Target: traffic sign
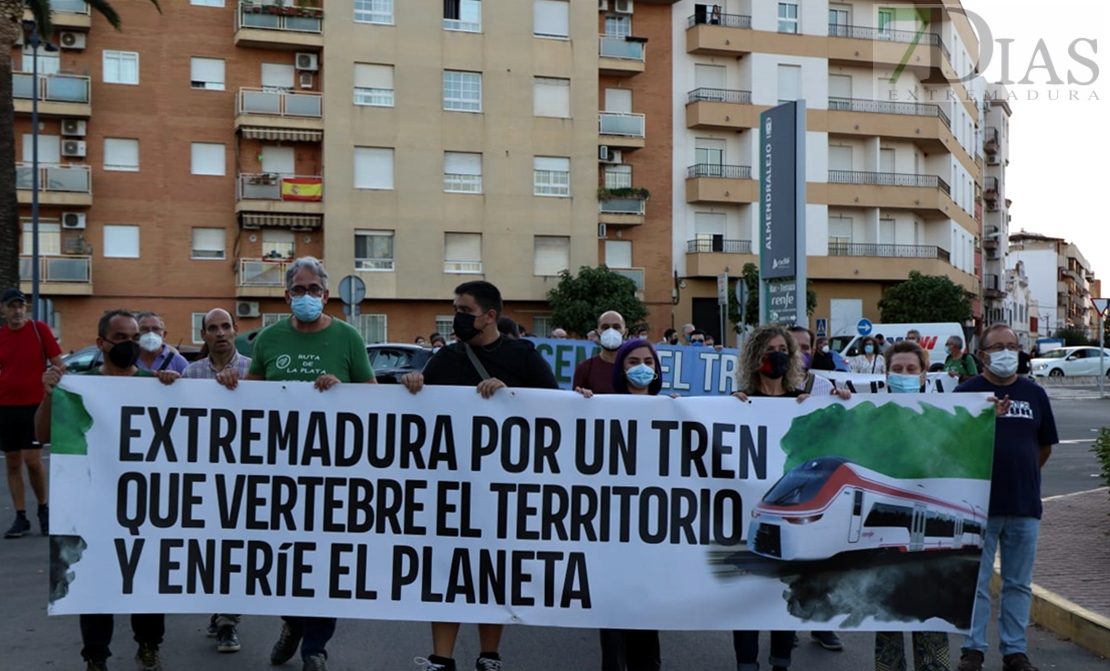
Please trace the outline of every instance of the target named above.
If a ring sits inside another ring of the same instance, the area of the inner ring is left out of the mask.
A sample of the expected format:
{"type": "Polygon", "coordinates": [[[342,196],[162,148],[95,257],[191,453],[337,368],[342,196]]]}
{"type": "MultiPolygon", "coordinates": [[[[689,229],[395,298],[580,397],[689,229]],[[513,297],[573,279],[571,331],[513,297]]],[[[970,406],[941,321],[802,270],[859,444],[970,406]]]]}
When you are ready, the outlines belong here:
{"type": "Polygon", "coordinates": [[[745,313],[747,302],[747,296],[748,294],[746,281],[741,277],[737,282],[735,289],[735,297],[739,306],[739,313],[742,317],[745,313]]]}
{"type": "Polygon", "coordinates": [[[353,275],[349,275],[341,279],[339,286],[339,295],[342,302],[347,305],[360,303],[364,300],[366,291],[365,283],[360,277],[353,275]]]}
{"type": "Polygon", "coordinates": [[[816,324],[816,335],[819,337],[827,337],[827,319],[823,318],[819,318],[815,320],[816,324]]]}
{"type": "Polygon", "coordinates": [[[873,325],[871,321],[865,318],[861,318],[857,324],[857,331],[860,336],[867,336],[871,334],[873,329],[873,325]]]}
{"type": "Polygon", "coordinates": [[[1092,302],[1094,305],[1096,312],[1101,316],[1105,317],[1110,307],[1110,298],[1092,298],[1092,302]]]}
{"type": "Polygon", "coordinates": [[[727,305],[728,301],[728,285],[729,277],[727,272],[725,273],[721,273],[717,275],[718,305],[721,306],[727,305]]]}

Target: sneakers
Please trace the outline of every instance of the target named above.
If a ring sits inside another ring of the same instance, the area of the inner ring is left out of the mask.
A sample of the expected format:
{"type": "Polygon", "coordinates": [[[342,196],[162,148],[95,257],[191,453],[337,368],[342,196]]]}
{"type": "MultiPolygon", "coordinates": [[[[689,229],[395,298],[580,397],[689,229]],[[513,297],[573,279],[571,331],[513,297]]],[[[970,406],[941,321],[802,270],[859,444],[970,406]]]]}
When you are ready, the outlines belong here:
{"type": "Polygon", "coordinates": [[[162,666],[160,662],[158,647],[151,644],[144,643],[139,645],[135,660],[138,667],[139,671],[162,671],[162,666]]]}
{"type": "Polygon", "coordinates": [[[1014,653],[1003,656],[1003,671],[1040,671],[1030,661],[1025,653],[1014,653]]]}
{"type": "Polygon", "coordinates": [[[12,539],[21,537],[32,528],[28,519],[23,514],[19,514],[9,529],[5,532],[4,537],[6,539],[12,539]]]}
{"type": "Polygon", "coordinates": [[[414,663],[420,667],[420,671],[455,671],[456,667],[453,659],[432,655],[428,658],[418,657],[414,658],[414,663]]]}
{"type": "Polygon", "coordinates": [[[277,641],[274,645],[271,652],[270,661],[272,665],[279,665],[283,664],[293,657],[299,647],[303,633],[302,627],[300,623],[293,625],[286,621],[283,621],[282,630],[277,641]]]}
{"type": "Polygon", "coordinates": [[[210,621],[206,629],[206,635],[211,638],[217,637],[219,631],[219,627],[217,623],[218,614],[214,614],[210,617],[210,621]]]}
{"type": "Polygon", "coordinates": [[[85,671],[108,671],[107,667],[105,662],[100,662],[89,660],[87,660],[87,665],[85,671]]]}
{"type": "Polygon", "coordinates": [[[239,651],[241,646],[234,625],[223,625],[218,628],[217,637],[217,650],[222,653],[231,653],[239,651]]]}
{"type": "Polygon", "coordinates": [[[825,650],[839,651],[843,650],[843,645],[837,634],[831,631],[812,631],[811,638],[821,645],[825,650]]]}
{"type": "Polygon", "coordinates": [[[477,659],[475,665],[476,671],[501,671],[502,667],[502,663],[499,657],[494,653],[482,653],[477,659]]]}
{"type": "Polygon", "coordinates": [[[964,650],[961,655],[959,664],[956,671],[982,671],[984,666],[985,658],[983,652],[976,650],[964,650]]]}
{"type": "Polygon", "coordinates": [[[48,505],[39,505],[37,514],[40,527],[40,531],[42,535],[49,535],[49,509],[48,505]]]}
{"type": "Polygon", "coordinates": [[[303,671],[327,671],[327,663],[326,658],[322,655],[313,655],[303,659],[303,671]]]}

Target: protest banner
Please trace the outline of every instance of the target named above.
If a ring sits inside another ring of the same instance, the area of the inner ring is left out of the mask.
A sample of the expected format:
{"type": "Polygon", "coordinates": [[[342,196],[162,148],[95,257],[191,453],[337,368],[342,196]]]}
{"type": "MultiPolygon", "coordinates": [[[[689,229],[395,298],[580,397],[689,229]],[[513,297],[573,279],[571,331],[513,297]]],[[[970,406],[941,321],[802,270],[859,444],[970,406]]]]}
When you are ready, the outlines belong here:
{"type": "MultiPolygon", "coordinates": [[[[830,380],[837,389],[847,389],[853,393],[869,394],[887,392],[886,376],[882,374],[865,374],[834,371],[813,371],[814,373],[830,380]]],[[[927,373],[925,388],[925,393],[946,393],[953,392],[959,383],[958,377],[952,376],[945,372],[927,373]]]]}
{"type": "Polygon", "coordinates": [[[430,387],[413,396],[399,386],[340,385],[321,394],[308,383],[244,382],[233,392],[205,380],[180,380],[167,387],[154,380],[67,376],[53,395],[51,479],[53,491],[49,613],[116,612],[287,614],[360,618],[662,629],[767,629],[822,628],[962,630],[970,623],[988,495],[995,419],[986,395],[876,396],[869,400],[692,398],[600,396],[588,399],[563,391],[504,389],[487,401],[468,388],[430,387]]]}

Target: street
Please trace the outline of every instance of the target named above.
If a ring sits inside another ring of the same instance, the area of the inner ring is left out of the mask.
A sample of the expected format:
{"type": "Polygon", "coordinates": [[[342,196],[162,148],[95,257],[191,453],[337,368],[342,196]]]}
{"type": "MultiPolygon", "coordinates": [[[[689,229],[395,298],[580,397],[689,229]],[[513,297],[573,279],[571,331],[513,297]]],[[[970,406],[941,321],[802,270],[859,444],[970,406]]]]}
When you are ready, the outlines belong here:
{"type": "MultiPolygon", "coordinates": [[[[0,541],[0,591],[4,601],[0,616],[0,669],[39,670],[81,667],[79,626],[75,617],[45,617],[47,540],[40,535],[0,541]]],[[[167,617],[167,633],[162,658],[167,671],[197,668],[214,670],[269,669],[268,652],[281,626],[277,617],[247,617],[239,631],[243,649],[238,654],[217,654],[214,639],[206,638],[207,614],[167,617]]],[[[1071,397],[1066,389],[1052,390],[1061,441],[1043,472],[1045,497],[1092,489],[1103,484],[1096,479],[1097,463],[1089,451],[1099,426],[1110,418],[1110,401],[1071,397]]],[[[430,653],[429,627],[422,623],[343,620],[330,646],[332,671],[416,670],[411,658],[430,653]]],[[[599,668],[598,635],[596,630],[514,627],[507,630],[502,650],[506,671],[564,671],[599,668]]],[[[666,632],[662,633],[663,668],[731,669],[736,667],[728,632],[666,632]]],[[[801,632],[801,645],[795,650],[792,668],[859,671],[873,668],[872,653],[874,637],[869,633],[844,633],[844,652],[828,652],[812,643],[807,632],[801,632]]],[[[1108,662],[1034,627],[1030,632],[1030,657],[1040,668],[1074,671],[1105,671],[1108,662]]],[[[111,669],[132,669],[134,649],[126,616],[116,619],[115,656],[109,661],[111,669]]],[[[465,626],[455,655],[461,669],[470,668],[478,652],[475,627],[465,626]]],[[[0,484],[0,521],[6,528],[13,516],[7,483],[0,484]]],[[[996,651],[987,657],[989,670],[1002,667],[996,651]]],[[[761,657],[765,669],[768,644],[764,636],[761,657]]],[[[953,656],[957,656],[960,637],[953,636],[953,656]]],[[[281,668],[300,669],[298,660],[281,668]]],[[[29,506],[33,519],[34,501],[29,506]]]]}

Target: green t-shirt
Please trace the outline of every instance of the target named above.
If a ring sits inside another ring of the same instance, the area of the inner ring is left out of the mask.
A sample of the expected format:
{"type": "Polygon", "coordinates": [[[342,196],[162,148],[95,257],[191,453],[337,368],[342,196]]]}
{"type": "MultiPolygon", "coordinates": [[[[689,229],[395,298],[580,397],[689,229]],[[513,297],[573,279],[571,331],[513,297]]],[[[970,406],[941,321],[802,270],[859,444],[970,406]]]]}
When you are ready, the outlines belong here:
{"type": "Polygon", "coordinates": [[[321,331],[306,333],[295,330],[290,319],[283,319],[260,332],[255,341],[249,373],[271,381],[315,381],[320,375],[333,374],[343,383],[360,383],[368,381],[374,377],[363,338],[355,328],[346,322],[333,318],[331,324],[321,331]]]}
{"type": "MultiPolygon", "coordinates": [[[[77,375],[88,375],[103,376],[103,374],[100,370],[100,366],[94,366],[94,367],[83,372],[73,373],[77,375]]],[[[133,377],[145,377],[152,378],[156,376],[153,373],[145,369],[140,368],[136,368],[136,371],[133,375],[133,377]]]]}
{"type": "Polygon", "coordinates": [[[965,354],[958,358],[954,358],[948,355],[944,364],[945,372],[956,371],[961,380],[978,375],[978,369],[971,355],[965,354]]]}

